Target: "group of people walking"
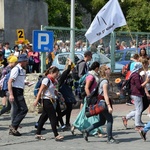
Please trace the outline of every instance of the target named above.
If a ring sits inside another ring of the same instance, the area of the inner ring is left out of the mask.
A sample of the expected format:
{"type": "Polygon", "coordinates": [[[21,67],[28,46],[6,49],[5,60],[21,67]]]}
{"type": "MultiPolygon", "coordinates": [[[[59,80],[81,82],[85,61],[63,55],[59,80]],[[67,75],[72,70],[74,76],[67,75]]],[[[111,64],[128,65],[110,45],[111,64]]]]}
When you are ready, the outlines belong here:
{"type": "Polygon", "coordinates": [[[149,123],[145,124],[144,124],[142,120],[141,121],[142,114],[148,107],[148,112],[147,116],[149,116],[150,112],[150,106],[149,108],[150,100],[150,72],[148,66],[149,68],[149,58],[146,52],[146,50],[145,48],[141,48],[139,56],[138,54],[136,54],[131,58],[132,62],[131,61],[130,66],[129,73],[127,73],[126,79],[130,79],[130,98],[134,103],[134,105],[135,109],[133,110],[125,116],[122,117],[122,120],[125,127],[127,128],[128,122],[130,119],[134,119],[135,130],[139,131],[140,134],[145,141],[146,139],[146,133],[150,128],[149,123]]]}
{"type": "MultiPolygon", "coordinates": [[[[76,128],[83,133],[83,138],[88,142],[88,136],[97,134],[100,137],[107,137],[107,143],[112,144],[117,144],[120,142],[113,137],[112,129],[113,127],[113,117],[112,115],[113,109],[111,100],[109,96],[109,80],[111,72],[110,68],[106,65],[101,65],[95,61],[89,66],[87,62],[92,59],[92,55],[91,51],[84,51],[84,59],[78,63],[78,75],[80,79],[84,74],[87,74],[85,81],[85,91],[86,95],[83,99],[80,108],[80,112],[77,117],[73,124],[70,123],[70,119],[72,110],[72,106],[76,101],[72,88],[74,81],[72,74],[75,66],[72,61],[68,57],[64,71],[60,75],[58,67],[53,66],[49,67],[45,72],[38,94],[33,104],[35,107],[42,98],[43,110],[41,114],[37,123],[37,129],[36,133],[35,138],[41,140],[46,140],[41,133],[43,128],[44,123],[49,119],[54,136],[56,141],[61,141],[65,138],[58,133],[59,122],[62,130],[71,130],[71,133],[74,134],[76,128]],[[102,101],[104,102],[105,108],[100,114],[87,118],[85,115],[85,108],[89,106],[87,106],[86,96],[89,96],[92,92],[98,85],[98,96],[102,97],[102,101]],[[61,112],[60,105],[60,101],[64,102],[66,106],[65,110],[61,112]],[[107,134],[104,134],[102,127],[106,122],[107,121],[106,127],[107,131],[107,134]],[[64,124],[63,116],[67,116],[64,124]]],[[[21,136],[21,133],[17,130],[20,124],[26,115],[28,111],[27,105],[26,105],[23,92],[24,92],[24,86],[29,84],[29,82],[25,82],[26,73],[24,68],[27,64],[28,59],[26,54],[22,54],[14,60],[10,71],[10,75],[8,83],[8,91],[6,96],[8,95],[11,106],[11,124],[9,128],[9,134],[16,136],[21,136]]],[[[131,96],[134,101],[135,106],[135,110],[123,118],[123,123],[127,128],[127,121],[133,116],[135,120],[135,125],[139,130],[140,135],[146,140],[146,133],[149,128],[149,122],[146,128],[142,129],[141,127],[144,127],[144,124],[141,120],[141,116],[144,109],[142,99],[146,93],[149,93],[144,89],[149,82],[149,76],[145,74],[144,79],[144,83],[142,78],[139,73],[142,71],[143,65],[139,62],[135,62],[133,68],[131,75],[131,96]]]]}

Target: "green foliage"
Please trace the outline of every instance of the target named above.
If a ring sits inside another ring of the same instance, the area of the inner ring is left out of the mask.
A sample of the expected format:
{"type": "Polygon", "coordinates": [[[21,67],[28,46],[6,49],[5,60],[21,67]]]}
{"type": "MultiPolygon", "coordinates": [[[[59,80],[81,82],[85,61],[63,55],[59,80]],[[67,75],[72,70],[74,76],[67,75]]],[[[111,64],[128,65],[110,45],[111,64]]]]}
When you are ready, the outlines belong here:
{"type": "Polygon", "coordinates": [[[150,6],[150,2],[146,2],[145,0],[140,1],[142,2],[136,3],[135,4],[132,8],[130,6],[130,8],[127,12],[127,22],[132,32],[133,31],[142,31],[146,32],[150,31],[150,25],[149,27],[150,17],[150,9],[149,11],[150,6]]]}
{"type": "MultiPolygon", "coordinates": [[[[147,32],[150,31],[150,25],[149,27],[150,17],[150,1],[148,0],[118,0],[121,6],[123,12],[126,18],[127,22],[128,25],[131,31],[147,32]]],[[[47,4],[48,2],[49,9],[49,13],[48,17],[50,27],[51,26],[59,26],[70,27],[70,0],[46,0],[47,4]]],[[[93,20],[95,16],[98,12],[108,1],[109,0],[76,0],[75,9],[75,25],[77,28],[81,28],[83,27],[82,20],[83,14],[81,11],[81,6],[87,10],[87,12],[91,13],[92,18],[91,19],[93,20]]],[[[126,30],[125,26],[121,28],[118,29],[120,30],[126,30]]]]}
{"type": "MultiPolygon", "coordinates": [[[[46,0],[46,1],[48,5],[48,18],[49,26],[53,26],[66,27],[70,27],[70,2],[66,0],[46,0]]],[[[75,7],[76,11],[74,12],[76,12],[75,17],[75,26],[78,28],[83,28],[82,20],[82,16],[78,10],[78,6],[76,3],[75,7]]]]}

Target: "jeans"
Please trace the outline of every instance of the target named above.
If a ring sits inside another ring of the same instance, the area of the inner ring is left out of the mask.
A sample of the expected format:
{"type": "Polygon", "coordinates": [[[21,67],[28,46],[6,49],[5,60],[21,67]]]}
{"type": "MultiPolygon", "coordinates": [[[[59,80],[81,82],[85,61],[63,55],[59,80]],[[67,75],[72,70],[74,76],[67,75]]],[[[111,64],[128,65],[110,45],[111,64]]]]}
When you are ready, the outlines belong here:
{"type": "Polygon", "coordinates": [[[150,120],[143,129],[143,130],[145,133],[149,131],[150,129],[150,120]]]}
{"type": "Polygon", "coordinates": [[[24,118],[26,115],[28,111],[28,110],[23,94],[23,89],[15,88],[13,88],[14,101],[11,103],[11,113],[12,123],[11,125],[17,129],[21,122],[24,118]]]}
{"type": "Polygon", "coordinates": [[[105,123],[107,119],[107,131],[108,139],[109,141],[112,137],[112,131],[113,119],[112,114],[109,113],[108,110],[104,110],[100,115],[99,113],[99,118],[100,118],[99,122],[95,123],[85,130],[88,132],[88,133],[94,129],[99,127],[105,124],[105,123]]]}
{"type": "Polygon", "coordinates": [[[33,73],[33,65],[28,65],[28,69],[29,73],[33,73]]]}
{"type": "Polygon", "coordinates": [[[135,126],[143,126],[143,124],[141,120],[142,112],[143,108],[143,104],[142,97],[136,96],[131,95],[131,97],[134,101],[135,110],[131,111],[130,113],[126,115],[126,118],[127,120],[132,118],[135,117],[135,126]]]}

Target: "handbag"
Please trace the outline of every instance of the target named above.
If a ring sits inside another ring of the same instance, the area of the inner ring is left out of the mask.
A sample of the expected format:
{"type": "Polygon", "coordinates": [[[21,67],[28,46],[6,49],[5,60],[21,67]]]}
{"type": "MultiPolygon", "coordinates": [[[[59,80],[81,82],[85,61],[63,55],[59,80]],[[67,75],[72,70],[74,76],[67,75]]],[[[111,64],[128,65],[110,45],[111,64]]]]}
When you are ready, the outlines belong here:
{"type": "Polygon", "coordinates": [[[106,109],[106,105],[104,100],[100,100],[97,104],[93,105],[91,105],[88,107],[86,107],[86,109],[85,114],[87,118],[93,116],[97,115],[104,111],[106,109]]]}
{"type": "Polygon", "coordinates": [[[107,106],[106,108],[106,104],[103,96],[99,95],[98,95],[97,99],[97,103],[95,104],[90,104],[90,105],[86,107],[85,111],[85,115],[87,118],[92,116],[97,115],[101,113],[105,110],[106,110],[107,106]]]}

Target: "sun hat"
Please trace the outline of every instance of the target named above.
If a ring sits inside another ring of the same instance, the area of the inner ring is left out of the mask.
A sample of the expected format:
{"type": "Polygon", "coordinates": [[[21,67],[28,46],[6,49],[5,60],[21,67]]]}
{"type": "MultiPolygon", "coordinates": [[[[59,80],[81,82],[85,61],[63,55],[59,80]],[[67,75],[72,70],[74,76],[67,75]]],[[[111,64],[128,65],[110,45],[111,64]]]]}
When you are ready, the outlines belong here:
{"type": "Polygon", "coordinates": [[[139,69],[143,68],[143,66],[141,62],[135,62],[133,68],[132,73],[135,72],[139,71],[139,69]]]}
{"type": "Polygon", "coordinates": [[[13,63],[18,61],[18,58],[16,56],[12,55],[7,58],[8,63],[13,63]]]}
{"type": "Polygon", "coordinates": [[[20,56],[19,54],[18,62],[28,61],[28,58],[26,54],[21,54],[20,56]]]}

